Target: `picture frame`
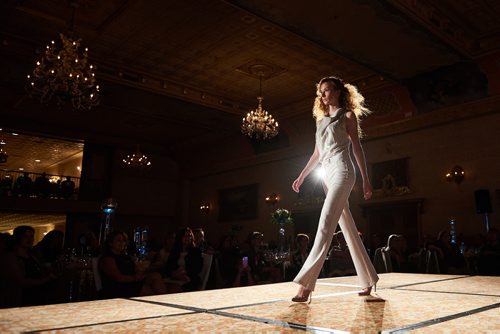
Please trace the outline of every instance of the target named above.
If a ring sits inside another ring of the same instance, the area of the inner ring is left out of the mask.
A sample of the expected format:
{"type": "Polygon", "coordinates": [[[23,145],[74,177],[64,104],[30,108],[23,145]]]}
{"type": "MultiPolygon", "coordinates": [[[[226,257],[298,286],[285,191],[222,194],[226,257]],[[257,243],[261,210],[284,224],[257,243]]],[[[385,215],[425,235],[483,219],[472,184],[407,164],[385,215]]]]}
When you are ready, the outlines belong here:
{"type": "Polygon", "coordinates": [[[221,222],[257,219],[258,207],[258,184],[252,184],[248,185],[222,189],[218,191],[219,210],[218,221],[221,222]]]}

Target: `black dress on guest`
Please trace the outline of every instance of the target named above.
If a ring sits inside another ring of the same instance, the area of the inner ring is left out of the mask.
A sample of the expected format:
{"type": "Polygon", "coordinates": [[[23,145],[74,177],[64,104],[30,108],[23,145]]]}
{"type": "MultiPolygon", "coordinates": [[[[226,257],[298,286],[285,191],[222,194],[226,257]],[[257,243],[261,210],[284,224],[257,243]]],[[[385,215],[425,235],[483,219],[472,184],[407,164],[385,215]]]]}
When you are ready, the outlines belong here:
{"type": "MultiPolygon", "coordinates": [[[[129,297],[138,296],[142,287],[144,283],[143,281],[131,282],[119,282],[111,279],[101,272],[101,276],[103,287],[103,292],[106,298],[125,298],[129,297]]],[[[132,259],[129,255],[123,254],[119,255],[113,254],[109,254],[102,257],[108,256],[113,257],[119,270],[121,274],[131,276],[135,275],[135,265],[132,259]]]]}
{"type": "MultiPolygon", "coordinates": [[[[184,258],[184,265],[186,273],[190,280],[186,283],[182,285],[182,291],[194,291],[198,290],[201,286],[201,280],[200,275],[203,265],[203,259],[201,249],[196,247],[193,247],[188,250],[184,258]]],[[[166,275],[169,276],[180,267],[179,263],[180,253],[173,251],[169,256],[166,265],[166,275]]]]}

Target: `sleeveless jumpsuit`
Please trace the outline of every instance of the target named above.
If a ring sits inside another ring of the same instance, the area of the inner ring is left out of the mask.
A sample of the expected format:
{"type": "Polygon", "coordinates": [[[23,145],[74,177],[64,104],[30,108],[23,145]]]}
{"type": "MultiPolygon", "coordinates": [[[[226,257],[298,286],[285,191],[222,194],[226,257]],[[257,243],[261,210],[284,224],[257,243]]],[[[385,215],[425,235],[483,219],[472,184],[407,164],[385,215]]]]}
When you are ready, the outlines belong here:
{"type": "Polygon", "coordinates": [[[334,117],[325,117],[317,123],[316,142],[320,156],[319,161],[322,165],[325,172],[324,185],[326,196],[322,209],[319,221],[318,228],[312,249],[303,266],[293,281],[310,290],[314,290],[316,282],[322,268],[338,223],[344,235],[362,288],[373,286],[378,280],[378,276],[360,238],[349,208],[348,199],[355,182],[355,171],[350,156],[350,143],[345,122],[345,114],[341,108],[334,117]]]}

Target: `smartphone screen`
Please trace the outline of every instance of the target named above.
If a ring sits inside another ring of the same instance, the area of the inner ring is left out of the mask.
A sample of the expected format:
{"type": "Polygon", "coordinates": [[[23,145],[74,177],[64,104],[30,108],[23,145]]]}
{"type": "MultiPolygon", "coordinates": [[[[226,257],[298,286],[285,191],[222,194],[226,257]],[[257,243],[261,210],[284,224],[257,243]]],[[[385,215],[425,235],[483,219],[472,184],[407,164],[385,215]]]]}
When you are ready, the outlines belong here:
{"type": "Polygon", "coordinates": [[[243,267],[247,267],[248,265],[248,256],[247,258],[246,256],[242,258],[242,265],[243,267]]]}

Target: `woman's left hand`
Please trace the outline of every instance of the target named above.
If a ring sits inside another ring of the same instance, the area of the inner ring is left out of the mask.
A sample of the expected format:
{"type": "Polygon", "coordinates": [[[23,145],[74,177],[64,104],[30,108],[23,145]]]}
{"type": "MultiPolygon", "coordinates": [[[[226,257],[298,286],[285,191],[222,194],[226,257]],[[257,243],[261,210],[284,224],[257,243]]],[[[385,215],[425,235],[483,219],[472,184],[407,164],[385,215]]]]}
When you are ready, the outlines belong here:
{"type": "Polygon", "coordinates": [[[363,182],[363,188],[364,198],[365,200],[369,200],[372,196],[373,190],[371,184],[367,181],[368,182],[363,182]]]}

